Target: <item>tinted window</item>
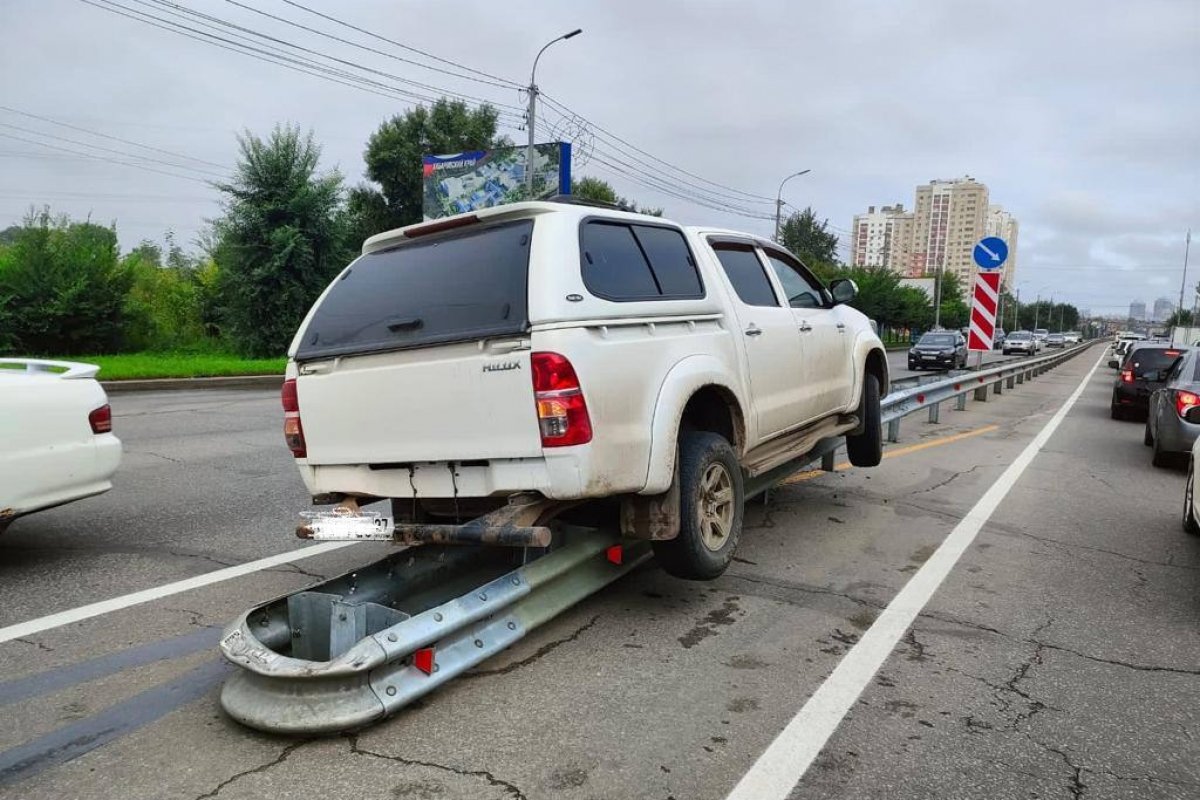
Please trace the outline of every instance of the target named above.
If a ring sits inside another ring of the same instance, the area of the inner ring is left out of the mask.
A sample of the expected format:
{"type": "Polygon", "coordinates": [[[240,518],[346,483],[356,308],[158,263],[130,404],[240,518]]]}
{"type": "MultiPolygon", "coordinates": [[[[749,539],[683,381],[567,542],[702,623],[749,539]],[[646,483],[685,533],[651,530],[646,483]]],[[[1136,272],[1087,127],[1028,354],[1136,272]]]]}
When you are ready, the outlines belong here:
{"type": "Polygon", "coordinates": [[[299,360],[335,355],[398,349],[438,343],[517,333],[527,329],[527,270],[533,221],[525,220],[414,242],[360,257],[335,284],[316,310],[296,353],[299,360]]]}
{"type": "Polygon", "coordinates": [[[762,264],[754,250],[749,248],[721,248],[716,250],[717,255],[739,298],[748,305],[778,307],[779,304],[762,264]]]}
{"type": "Polygon", "coordinates": [[[583,227],[581,238],[581,268],[585,284],[593,294],[610,300],[673,299],[703,296],[703,290],[692,257],[681,232],[670,228],[638,225],[633,226],[601,222],[587,222],[583,227]]]}
{"type": "Polygon", "coordinates": [[[823,296],[819,288],[806,277],[792,264],[783,260],[772,253],[767,251],[766,255],[780,282],[788,299],[789,305],[794,308],[820,308],[824,306],[823,296]]]}
{"type": "Polygon", "coordinates": [[[927,334],[922,336],[918,343],[923,345],[946,346],[956,346],[960,337],[948,334],[927,334]]]}
{"type": "Polygon", "coordinates": [[[1133,370],[1135,377],[1141,377],[1150,372],[1159,371],[1170,367],[1180,356],[1184,351],[1178,348],[1164,348],[1140,347],[1131,351],[1125,366],[1133,370]]]}
{"type": "Polygon", "coordinates": [[[683,236],[679,231],[667,228],[648,226],[633,226],[634,234],[650,264],[664,297],[700,297],[703,292],[693,260],[683,236]]]}

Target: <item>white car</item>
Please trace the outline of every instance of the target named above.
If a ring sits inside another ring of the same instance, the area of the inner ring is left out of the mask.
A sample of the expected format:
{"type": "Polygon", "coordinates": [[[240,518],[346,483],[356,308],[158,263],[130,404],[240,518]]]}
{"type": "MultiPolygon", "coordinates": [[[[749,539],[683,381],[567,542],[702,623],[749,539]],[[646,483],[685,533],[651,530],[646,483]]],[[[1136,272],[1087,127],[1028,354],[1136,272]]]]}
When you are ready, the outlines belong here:
{"type": "Polygon", "coordinates": [[[363,254],[329,285],[305,318],[291,344],[283,394],[286,439],[315,502],[360,504],[390,498],[397,523],[419,528],[429,515],[468,518],[529,497],[566,506],[602,497],[620,500],[623,532],[653,540],[661,564],[678,576],[714,578],[727,567],[739,536],[746,485],[769,478],[827,437],[845,436],[851,463],[873,467],[881,458],[880,398],[889,385],[886,351],[867,318],[846,304],[858,292],[852,281],[839,280],[826,287],[795,257],[777,244],[752,234],[712,228],[684,228],[660,218],[562,202],[531,202],[501,206],[382,233],[364,242],[363,254]]]}
{"type": "Polygon", "coordinates": [[[105,492],[112,488],[111,478],[119,464],[122,452],[120,440],[112,432],[112,416],[105,392],[95,379],[98,366],[69,362],[0,358],[0,532],[17,517],[105,492]]]}
{"type": "Polygon", "coordinates": [[[1193,445],[1189,456],[1182,520],[1182,525],[1185,532],[1194,536],[1200,536],[1200,506],[1198,506],[1195,488],[1195,478],[1197,459],[1200,455],[1200,436],[1193,445]]]}

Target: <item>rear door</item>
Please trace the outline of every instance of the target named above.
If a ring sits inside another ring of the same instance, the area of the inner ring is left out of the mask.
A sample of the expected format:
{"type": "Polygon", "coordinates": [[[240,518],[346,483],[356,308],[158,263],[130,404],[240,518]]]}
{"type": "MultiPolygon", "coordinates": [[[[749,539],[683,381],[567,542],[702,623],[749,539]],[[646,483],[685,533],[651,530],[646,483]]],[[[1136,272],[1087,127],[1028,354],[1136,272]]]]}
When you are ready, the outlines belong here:
{"type": "Polygon", "coordinates": [[[758,422],[759,438],[765,439],[797,425],[803,421],[804,410],[798,400],[803,383],[804,366],[801,338],[791,311],[781,303],[755,246],[751,242],[713,241],[712,245],[732,290],[732,300],[748,371],[753,410],[758,422]]]}
{"type": "Polygon", "coordinates": [[[808,420],[842,410],[849,404],[853,383],[848,327],[842,316],[844,309],[832,304],[823,286],[799,261],[784,251],[771,248],[763,250],[791,308],[796,326],[801,335],[805,364],[802,380],[805,388],[804,419],[808,420]]]}
{"type": "Polygon", "coordinates": [[[297,390],[309,464],[394,463],[528,457],[542,455],[533,394],[527,312],[527,272],[534,221],[527,219],[468,228],[407,242],[395,248],[362,256],[334,282],[297,340],[294,357],[298,365],[297,390]]]}

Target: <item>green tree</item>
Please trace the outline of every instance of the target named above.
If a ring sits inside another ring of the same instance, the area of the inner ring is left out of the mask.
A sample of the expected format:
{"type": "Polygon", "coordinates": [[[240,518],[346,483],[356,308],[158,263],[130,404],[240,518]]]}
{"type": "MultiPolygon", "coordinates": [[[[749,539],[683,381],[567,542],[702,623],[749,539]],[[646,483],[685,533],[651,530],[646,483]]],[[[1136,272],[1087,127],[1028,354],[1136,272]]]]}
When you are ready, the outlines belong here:
{"type": "Polygon", "coordinates": [[[943,271],[940,277],[940,315],[939,324],[946,329],[964,328],[969,323],[969,306],[964,297],[959,279],[956,274],[943,271]]]}
{"type": "Polygon", "coordinates": [[[837,253],[838,237],[828,227],[828,220],[818,221],[813,208],[809,207],[802,211],[792,214],[782,223],[778,240],[784,247],[797,256],[822,280],[827,281],[835,277],[838,261],[837,253]]]}
{"type": "Polygon", "coordinates": [[[1193,311],[1186,309],[1178,309],[1171,314],[1163,324],[1167,327],[1172,327],[1176,326],[1189,327],[1193,325],[1193,311]]]}
{"type": "Polygon", "coordinates": [[[53,217],[47,207],[29,213],[0,256],[0,351],[12,353],[58,355],[115,351],[122,346],[126,296],[132,276],[119,262],[116,230],[89,222],[72,222],[65,216],[53,217]]]}
{"type": "Polygon", "coordinates": [[[630,212],[662,217],[663,209],[659,208],[640,207],[635,202],[619,196],[613,187],[606,181],[592,177],[586,177],[572,181],[572,195],[581,199],[614,205],[630,212]]]}
{"type": "Polygon", "coordinates": [[[441,98],[430,107],[418,106],[386,121],[370,136],[364,155],[367,176],[376,186],[361,184],[349,192],[349,209],[353,227],[353,236],[359,241],[378,232],[419,222],[423,217],[423,183],[422,156],[488,149],[513,145],[507,137],[497,137],[498,112],[488,104],[472,109],[462,102],[441,98]]]}
{"type": "Polygon", "coordinates": [[[268,357],[282,354],[312,302],[347,260],[342,202],[342,177],[336,172],[317,174],[320,152],[310,132],[306,137],[295,127],[277,127],[265,140],[248,133],[239,137],[241,156],[232,181],[217,185],[225,196],[223,203],[224,216],[215,223],[217,260],[222,278],[221,287],[225,310],[226,333],[236,350],[247,356],[268,357]]]}

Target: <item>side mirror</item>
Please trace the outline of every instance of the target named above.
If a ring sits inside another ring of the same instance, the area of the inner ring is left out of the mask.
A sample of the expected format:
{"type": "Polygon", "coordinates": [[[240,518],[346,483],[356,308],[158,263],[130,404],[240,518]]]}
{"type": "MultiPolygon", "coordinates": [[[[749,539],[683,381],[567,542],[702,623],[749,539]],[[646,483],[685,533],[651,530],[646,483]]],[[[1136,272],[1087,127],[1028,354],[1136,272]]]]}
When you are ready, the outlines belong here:
{"type": "Polygon", "coordinates": [[[1108,362],[1108,368],[1119,369],[1119,361],[1116,359],[1110,359],[1108,362]]]}
{"type": "Polygon", "coordinates": [[[841,304],[850,302],[858,295],[858,288],[853,280],[843,278],[834,280],[829,287],[835,304],[841,304]]]}
{"type": "Polygon", "coordinates": [[[1184,417],[1187,422],[1194,424],[1200,424],[1200,406],[1191,406],[1185,413],[1184,417]]]}

